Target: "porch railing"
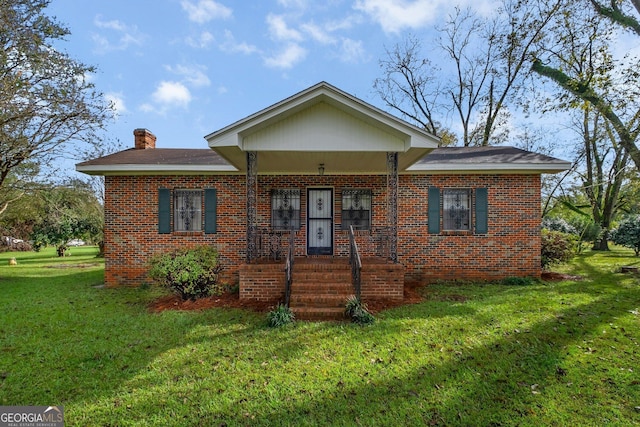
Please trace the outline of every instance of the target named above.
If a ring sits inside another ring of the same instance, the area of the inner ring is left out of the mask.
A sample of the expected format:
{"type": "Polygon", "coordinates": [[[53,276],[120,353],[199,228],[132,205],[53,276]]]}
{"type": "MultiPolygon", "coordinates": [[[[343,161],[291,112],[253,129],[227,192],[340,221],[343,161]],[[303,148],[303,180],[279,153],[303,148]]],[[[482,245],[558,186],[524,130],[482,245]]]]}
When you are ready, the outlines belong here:
{"type": "Polygon", "coordinates": [[[256,241],[255,245],[258,259],[271,259],[275,261],[279,261],[286,257],[286,248],[284,244],[287,241],[285,235],[287,233],[295,233],[295,231],[290,232],[289,230],[280,230],[258,229],[255,236],[256,241]]]}
{"type": "Polygon", "coordinates": [[[355,295],[358,301],[361,299],[361,273],[362,265],[360,256],[355,238],[353,226],[349,226],[349,244],[350,250],[349,261],[351,266],[352,274],[352,283],[354,287],[355,295]]]}
{"type": "Polygon", "coordinates": [[[285,266],[285,303],[286,307],[290,307],[290,300],[292,280],[293,269],[294,265],[295,245],[295,231],[291,230],[289,237],[289,244],[286,257],[285,266]]]}

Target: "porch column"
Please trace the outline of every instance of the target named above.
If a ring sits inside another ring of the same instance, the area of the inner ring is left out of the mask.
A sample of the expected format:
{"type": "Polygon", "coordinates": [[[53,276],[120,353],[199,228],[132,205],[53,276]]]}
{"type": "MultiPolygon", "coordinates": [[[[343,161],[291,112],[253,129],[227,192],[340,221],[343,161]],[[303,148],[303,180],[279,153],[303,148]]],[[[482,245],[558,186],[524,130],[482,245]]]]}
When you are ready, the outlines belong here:
{"type": "Polygon", "coordinates": [[[390,232],[389,241],[389,256],[392,262],[397,262],[398,258],[397,254],[398,210],[398,152],[387,152],[387,183],[388,217],[388,223],[390,232]]]}
{"type": "Polygon", "coordinates": [[[257,152],[253,151],[249,151],[246,155],[247,163],[246,192],[247,198],[246,202],[247,224],[247,247],[246,260],[248,264],[257,258],[256,238],[257,224],[257,152]]]}

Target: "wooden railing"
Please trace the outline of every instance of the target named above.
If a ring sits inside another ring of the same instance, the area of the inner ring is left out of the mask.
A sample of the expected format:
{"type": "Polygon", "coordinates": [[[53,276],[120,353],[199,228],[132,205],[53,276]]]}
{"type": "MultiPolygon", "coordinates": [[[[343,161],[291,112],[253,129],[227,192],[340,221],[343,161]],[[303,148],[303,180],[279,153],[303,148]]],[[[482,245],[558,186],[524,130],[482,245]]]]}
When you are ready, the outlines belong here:
{"type": "Polygon", "coordinates": [[[285,266],[285,304],[288,308],[290,305],[290,300],[292,280],[293,269],[294,265],[295,245],[295,231],[291,229],[289,236],[289,244],[286,257],[285,266]]]}
{"type": "Polygon", "coordinates": [[[353,226],[349,226],[349,240],[350,252],[349,261],[351,266],[352,272],[352,283],[354,287],[355,295],[359,302],[361,299],[361,273],[362,265],[360,256],[355,238],[353,226]]]}

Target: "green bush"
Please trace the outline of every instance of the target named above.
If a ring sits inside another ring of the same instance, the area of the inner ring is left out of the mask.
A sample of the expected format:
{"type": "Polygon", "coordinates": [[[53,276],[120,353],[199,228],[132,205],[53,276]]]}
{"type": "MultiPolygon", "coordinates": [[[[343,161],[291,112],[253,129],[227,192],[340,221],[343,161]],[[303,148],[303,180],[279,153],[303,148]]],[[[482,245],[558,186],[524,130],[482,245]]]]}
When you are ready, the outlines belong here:
{"type": "Polygon", "coordinates": [[[579,234],[576,228],[572,225],[568,223],[565,219],[557,217],[546,217],[542,219],[542,228],[554,231],[559,231],[564,233],[573,234],[579,234]]]}
{"type": "Polygon", "coordinates": [[[634,215],[626,218],[621,222],[617,228],[610,233],[610,238],[614,243],[633,249],[635,252],[636,256],[640,255],[640,215],[634,215]]]}
{"type": "Polygon", "coordinates": [[[575,254],[573,249],[575,245],[575,237],[565,233],[543,229],[542,232],[541,263],[543,270],[553,264],[568,262],[575,254]]]}
{"type": "Polygon", "coordinates": [[[182,300],[195,299],[212,295],[219,295],[223,293],[223,286],[218,283],[218,275],[222,269],[216,249],[210,246],[203,245],[190,249],[180,249],[154,256],[150,261],[149,277],[180,296],[182,300]]]}
{"type": "Polygon", "coordinates": [[[365,304],[355,296],[352,296],[347,299],[346,304],[345,313],[346,317],[350,318],[352,322],[361,325],[366,325],[374,323],[375,319],[373,315],[368,311],[366,304],[365,304]]]}
{"type": "Polygon", "coordinates": [[[267,317],[268,325],[271,327],[280,327],[291,323],[295,320],[295,316],[289,307],[283,304],[279,304],[276,308],[268,313],[267,317]]]}

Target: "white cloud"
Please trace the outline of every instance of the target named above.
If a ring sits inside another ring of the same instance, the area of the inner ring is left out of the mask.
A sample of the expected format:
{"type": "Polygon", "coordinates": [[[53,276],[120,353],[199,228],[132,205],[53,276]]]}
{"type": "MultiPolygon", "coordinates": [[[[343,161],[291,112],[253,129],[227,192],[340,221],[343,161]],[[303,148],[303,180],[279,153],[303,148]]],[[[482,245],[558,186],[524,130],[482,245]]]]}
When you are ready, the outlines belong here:
{"type": "Polygon", "coordinates": [[[269,14],[266,18],[271,38],[276,40],[291,41],[302,41],[303,38],[301,33],[294,29],[289,28],[286,23],[283,16],[279,15],[269,14]]]}
{"type": "Polygon", "coordinates": [[[200,35],[195,38],[193,37],[186,37],[186,44],[192,47],[197,48],[207,48],[212,44],[215,39],[213,35],[208,31],[203,31],[200,35]]]}
{"type": "Polygon", "coordinates": [[[342,19],[328,22],[325,26],[326,31],[332,32],[342,30],[349,30],[353,28],[353,27],[362,23],[363,19],[360,15],[354,15],[356,14],[347,16],[342,19]]]}
{"type": "Polygon", "coordinates": [[[214,19],[225,19],[231,17],[233,10],[225,6],[212,0],[201,0],[196,4],[188,0],[184,0],[181,2],[182,8],[188,13],[189,20],[201,24],[208,22],[214,19]]]}
{"type": "Polygon", "coordinates": [[[111,92],[109,93],[105,93],[105,97],[107,101],[111,104],[115,111],[115,116],[119,116],[128,112],[128,110],[125,104],[124,97],[122,93],[111,92]]]}
{"type": "Polygon", "coordinates": [[[304,59],[307,53],[306,49],[295,43],[289,43],[282,52],[274,56],[265,58],[265,65],[272,68],[277,68],[288,69],[293,67],[297,63],[304,59]]]}
{"type": "Polygon", "coordinates": [[[96,33],[92,34],[92,39],[96,46],[96,51],[103,53],[116,50],[124,50],[133,45],[141,46],[147,36],[139,32],[138,28],[134,25],[129,26],[118,20],[111,20],[109,21],[103,20],[101,15],[97,15],[94,20],[94,25],[100,29],[116,33],[117,41],[112,41],[105,35],[96,33]]]}
{"type": "Polygon", "coordinates": [[[357,63],[366,60],[366,52],[363,45],[363,42],[359,40],[355,40],[347,38],[343,38],[341,45],[341,52],[340,59],[344,62],[353,63],[357,63]]]}
{"type": "Polygon", "coordinates": [[[490,16],[498,10],[497,0],[459,0],[455,1],[447,0],[355,0],[354,9],[364,12],[376,21],[386,33],[398,33],[405,29],[418,29],[440,21],[443,15],[451,11],[451,6],[469,7],[483,16],[490,16]]]}
{"type": "Polygon", "coordinates": [[[446,0],[417,0],[413,1],[403,0],[390,1],[386,0],[357,0],[353,8],[364,12],[375,20],[382,28],[386,33],[396,33],[401,31],[406,28],[419,28],[431,23],[437,19],[439,7],[443,4],[450,5],[452,1],[446,0]]]}
{"type": "Polygon", "coordinates": [[[225,29],[225,40],[220,46],[221,50],[232,53],[237,53],[250,54],[258,52],[258,50],[256,46],[248,44],[245,42],[237,42],[231,31],[225,29]]]}
{"type": "Polygon", "coordinates": [[[146,112],[155,112],[163,115],[168,109],[175,107],[186,108],[192,100],[191,94],[188,88],[183,84],[179,82],[162,81],[158,86],[152,96],[152,100],[154,101],[154,105],[148,104],[143,104],[140,108],[146,112]]]}
{"type": "Polygon", "coordinates": [[[306,0],[278,0],[278,4],[286,8],[292,8],[305,9],[307,6],[308,1],[306,0]]]}
{"type": "Polygon", "coordinates": [[[174,67],[170,66],[164,66],[168,71],[172,73],[183,77],[183,81],[188,84],[195,87],[203,87],[210,86],[211,83],[210,80],[206,74],[206,67],[194,65],[193,66],[178,65],[174,67]]]}
{"type": "Polygon", "coordinates": [[[301,26],[301,29],[305,32],[310,35],[312,39],[322,44],[332,44],[336,41],[334,37],[327,31],[314,23],[306,23],[301,26]]]}

